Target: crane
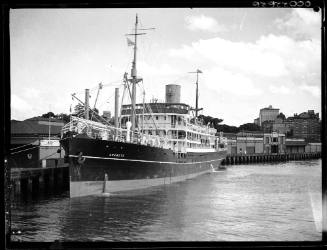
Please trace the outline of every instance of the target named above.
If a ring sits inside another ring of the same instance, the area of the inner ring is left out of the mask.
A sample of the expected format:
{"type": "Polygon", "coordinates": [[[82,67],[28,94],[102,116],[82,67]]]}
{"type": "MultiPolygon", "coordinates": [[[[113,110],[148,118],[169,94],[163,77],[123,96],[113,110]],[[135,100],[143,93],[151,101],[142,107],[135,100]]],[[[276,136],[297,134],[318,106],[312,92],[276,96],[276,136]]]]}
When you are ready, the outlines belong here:
{"type": "MultiPolygon", "coordinates": [[[[100,91],[103,87],[103,85],[101,81],[98,86],[97,96],[96,97],[94,105],[93,110],[95,109],[99,94],[100,91]]],[[[92,111],[91,120],[92,120],[93,113],[92,111]]]]}

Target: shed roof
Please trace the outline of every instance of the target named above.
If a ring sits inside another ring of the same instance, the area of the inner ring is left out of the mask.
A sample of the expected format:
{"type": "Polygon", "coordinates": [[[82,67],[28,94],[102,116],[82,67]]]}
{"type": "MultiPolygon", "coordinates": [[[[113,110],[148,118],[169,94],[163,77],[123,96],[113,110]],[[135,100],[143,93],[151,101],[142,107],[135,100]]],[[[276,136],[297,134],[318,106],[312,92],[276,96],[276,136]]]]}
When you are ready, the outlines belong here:
{"type": "Polygon", "coordinates": [[[24,145],[28,144],[37,145],[39,144],[39,139],[34,137],[29,137],[31,138],[25,137],[18,137],[20,138],[15,137],[11,137],[11,144],[14,145],[24,145]]]}
{"type": "Polygon", "coordinates": [[[307,144],[307,142],[303,141],[290,141],[286,140],[285,143],[286,146],[306,146],[307,144]]]}
{"type": "MultiPolygon", "coordinates": [[[[44,124],[46,123],[40,124],[38,120],[26,120],[24,121],[12,121],[11,124],[11,134],[14,135],[40,135],[49,134],[49,125],[44,124]]],[[[62,126],[57,123],[52,125],[50,121],[50,135],[56,135],[60,134],[62,126]]]]}

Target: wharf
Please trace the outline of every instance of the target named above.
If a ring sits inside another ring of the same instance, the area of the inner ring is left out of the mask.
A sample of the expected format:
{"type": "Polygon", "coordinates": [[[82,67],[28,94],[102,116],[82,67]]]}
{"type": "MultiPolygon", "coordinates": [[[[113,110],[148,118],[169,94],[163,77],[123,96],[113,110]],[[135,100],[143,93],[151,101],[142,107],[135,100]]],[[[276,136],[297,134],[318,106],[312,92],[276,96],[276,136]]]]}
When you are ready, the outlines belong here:
{"type": "Polygon", "coordinates": [[[277,162],[288,161],[297,160],[316,159],[321,158],[321,152],[313,152],[311,153],[295,153],[273,154],[248,154],[250,155],[243,154],[239,154],[227,155],[225,159],[222,161],[222,165],[230,165],[243,164],[256,163],[273,162],[277,162]]]}
{"type": "Polygon", "coordinates": [[[69,169],[68,164],[64,163],[63,159],[59,159],[58,165],[49,167],[35,168],[12,168],[10,172],[10,181],[11,195],[16,196],[21,196],[24,198],[31,194],[33,195],[37,195],[41,193],[56,193],[60,191],[65,191],[69,190],[69,169]]]}

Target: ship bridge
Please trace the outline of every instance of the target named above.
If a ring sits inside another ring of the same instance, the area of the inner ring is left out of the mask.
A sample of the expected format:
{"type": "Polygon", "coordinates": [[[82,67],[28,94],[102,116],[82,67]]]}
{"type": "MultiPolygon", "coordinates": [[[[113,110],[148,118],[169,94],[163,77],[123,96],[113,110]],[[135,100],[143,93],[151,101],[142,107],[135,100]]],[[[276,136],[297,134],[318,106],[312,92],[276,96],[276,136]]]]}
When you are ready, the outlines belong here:
{"type": "MultiPolygon", "coordinates": [[[[190,110],[190,106],[186,104],[180,103],[158,103],[154,103],[136,104],[135,112],[136,114],[149,113],[168,113],[185,114],[189,114],[190,110]]],[[[132,106],[130,105],[122,105],[121,115],[131,115],[132,106]]]]}
{"type": "MultiPolygon", "coordinates": [[[[147,136],[156,136],[160,138],[165,138],[167,146],[175,152],[181,153],[192,152],[214,152],[218,150],[218,139],[216,136],[217,130],[213,128],[194,117],[192,113],[195,109],[188,105],[180,102],[180,85],[166,85],[166,98],[165,102],[161,102],[139,103],[135,105],[135,128],[141,133],[147,136]]],[[[121,111],[120,124],[121,128],[126,128],[127,121],[131,121],[132,111],[132,104],[122,105],[121,111]]]]}

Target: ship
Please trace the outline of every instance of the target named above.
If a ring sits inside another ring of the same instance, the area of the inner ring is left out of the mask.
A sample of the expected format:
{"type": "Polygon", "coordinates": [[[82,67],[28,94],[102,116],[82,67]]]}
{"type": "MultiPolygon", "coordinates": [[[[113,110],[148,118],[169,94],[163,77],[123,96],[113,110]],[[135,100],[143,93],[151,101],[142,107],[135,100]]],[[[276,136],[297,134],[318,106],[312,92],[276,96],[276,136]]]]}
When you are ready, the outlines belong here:
{"type": "Polygon", "coordinates": [[[89,118],[89,114],[92,110],[89,106],[89,94],[87,89],[85,93],[85,102],[80,101],[73,93],[73,96],[85,106],[85,114],[83,118],[71,115],[70,121],[62,129],[60,142],[65,154],[65,161],[69,163],[70,181],[70,197],[78,197],[92,195],[105,194],[145,188],[161,185],[166,185],[187,180],[204,174],[223,169],[221,162],[226,156],[227,144],[222,132],[218,132],[211,124],[206,124],[199,118],[198,112],[203,109],[198,108],[198,75],[203,72],[199,69],[191,73],[196,73],[196,104],[194,108],[180,101],[181,85],[171,84],[166,85],[165,101],[159,101],[155,99],[146,103],[143,97],[143,103],[136,103],[136,86],[142,79],[138,77],[136,68],[137,36],[145,33],[138,33],[138,16],[136,15],[135,27],[132,34],[134,41],[129,41],[133,46],[134,53],[130,78],[126,72],[123,79],[124,83],[124,95],[125,91],[130,94],[131,104],[121,104],[119,113],[119,88],[115,89],[115,108],[114,125],[101,120],[94,121],[89,118]]]}

